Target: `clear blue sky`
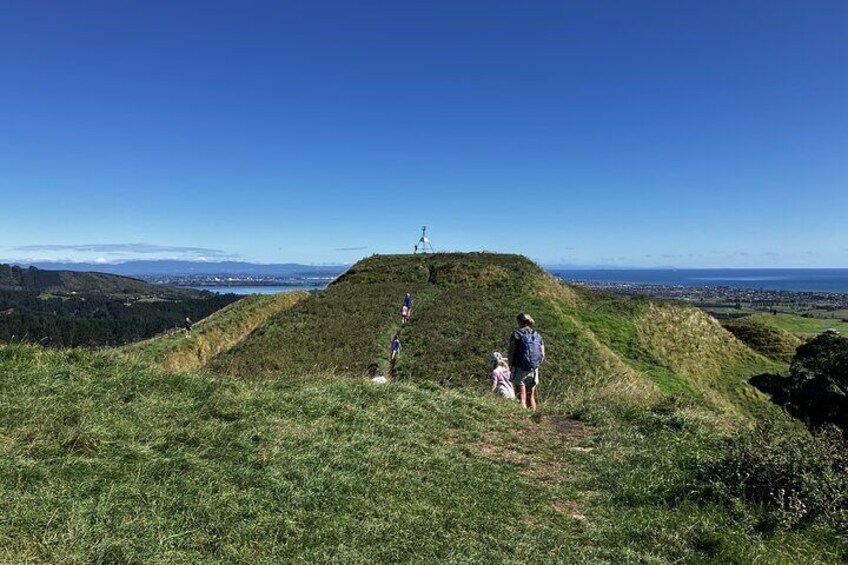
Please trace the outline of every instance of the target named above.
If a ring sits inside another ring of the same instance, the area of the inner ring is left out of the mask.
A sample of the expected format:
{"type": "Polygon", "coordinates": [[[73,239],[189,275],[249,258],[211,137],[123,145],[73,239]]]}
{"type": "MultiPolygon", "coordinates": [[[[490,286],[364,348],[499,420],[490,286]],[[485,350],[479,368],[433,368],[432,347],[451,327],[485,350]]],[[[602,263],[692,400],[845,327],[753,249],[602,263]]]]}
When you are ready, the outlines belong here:
{"type": "Polygon", "coordinates": [[[438,249],[518,251],[542,262],[642,266],[848,266],[848,3],[843,0],[795,1],[416,1],[82,2],[0,1],[0,258],[119,259],[133,257],[236,257],[250,261],[348,262],[374,252],[409,252],[425,222],[438,249]]]}

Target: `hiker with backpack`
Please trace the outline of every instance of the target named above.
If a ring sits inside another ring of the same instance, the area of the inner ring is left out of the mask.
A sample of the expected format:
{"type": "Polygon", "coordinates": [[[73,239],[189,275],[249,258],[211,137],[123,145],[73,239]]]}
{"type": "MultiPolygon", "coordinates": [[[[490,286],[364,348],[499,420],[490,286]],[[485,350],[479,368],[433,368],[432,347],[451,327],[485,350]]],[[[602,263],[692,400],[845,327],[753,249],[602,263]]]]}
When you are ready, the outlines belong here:
{"type": "Polygon", "coordinates": [[[536,409],[536,394],[539,381],[539,367],[545,357],[545,347],[542,337],[533,327],[535,323],[532,317],[522,312],[517,317],[518,327],[512,334],[510,338],[508,359],[516,392],[523,408],[536,409]]]}
{"type": "Polygon", "coordinates": [[[495,367],[491,374],[492,387],[492,391],[505,398],[515,400],[515,392],[512,384],[510,371],[507,360],[497,351],[492,354],[492,360],[495,364],[495,367]]]}

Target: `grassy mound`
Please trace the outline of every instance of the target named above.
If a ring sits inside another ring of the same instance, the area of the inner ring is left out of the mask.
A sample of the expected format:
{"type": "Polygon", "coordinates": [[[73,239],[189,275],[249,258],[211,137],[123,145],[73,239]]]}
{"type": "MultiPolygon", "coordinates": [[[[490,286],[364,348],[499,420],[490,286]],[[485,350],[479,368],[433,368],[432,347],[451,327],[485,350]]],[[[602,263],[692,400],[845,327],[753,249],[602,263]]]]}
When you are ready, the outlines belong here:
{"type": "Polygon", "coordinates": [[[296,292],[271,295],[253,295],[242,298],[194,325],[192,339],[185,339],[183,332],[179,331],[127,346],[123,350],[148,362],[170,371],[192,371],[200,368],[216,355],[228,350],[240,342],[270,317],[291,307],[308,296],[307,292],[296,292]]]}
{"type": "Polygon", "coordinates": [[[621,402],[645,405],[659,394],[686,391],[701,395],[717,387],[746,389],[746,394],[757,396],[744,382],[743,367],[759,366],[765,371],[767,362],[728,333],[717,322],[694,307],[660,300],[618,297],[564,286],[530,261],[514,254],[455,254],[375,256],[357,263],[330,287],[273,316],[245,340],[209,363],[216,372],[248,378],[291,377],[319,370],[361,375],[376,364],[384,375],[390,372],[388,359],[390,338],[399,331],[403,348],[393,374],[400,380],[442,382],[465,386],[485,386],[491,351],[505,351],[517,312],[532,313],[550,354],[543,369],[544,390],[550,400],[592,402],[590,396],[617,397],[621,402]],[[416,298],[410,325],[400,326],[400,306],[406,291],[416,298]]]}
{"type": "Polygon", "coordinates": [[[723,326],[740,340],[756,351],[768,357],[787,363],[791,362],[797,348],[803,343],[802,339],[778,326],[766,323],[763,318],[768,319],[768,315],[749,316],[725,322],[723,326]]]}
{"type": "Polygon", "coordinates": [[[161,372],[127,361],[125,356],[76,350],[50,351],[30,346],[0,347],[0,562],[139,563],[407,562],[412,563],[639,563],[706,562],[838,563],[845,550],[829,531],[758,533],[747,513],[695,497],[689,464],[717,459],[719,440],[708,426],[698,425],[693,411],[648,410],[634,426],[613,425],[596,428],[560,417],[527,418],[512,404],[468,391],[446,391],[428,383],[376,386],[366,381],[315,374],[311,379],[253,381],[161,372]]]}

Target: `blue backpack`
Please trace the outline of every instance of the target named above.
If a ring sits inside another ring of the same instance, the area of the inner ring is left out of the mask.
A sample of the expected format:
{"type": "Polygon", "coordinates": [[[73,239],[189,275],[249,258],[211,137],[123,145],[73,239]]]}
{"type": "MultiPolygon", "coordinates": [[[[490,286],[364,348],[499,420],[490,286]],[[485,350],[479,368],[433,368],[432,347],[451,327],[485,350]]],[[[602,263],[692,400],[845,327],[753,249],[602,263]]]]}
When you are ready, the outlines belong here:
{"type": "Polygon", "coordinates": [[[535,330],[527,332],[518,330],[513,334],[516,342],[515,361],[519,368],[526,371],[530,371],[539,368],[542,357],[542,338],[535,330]]]}

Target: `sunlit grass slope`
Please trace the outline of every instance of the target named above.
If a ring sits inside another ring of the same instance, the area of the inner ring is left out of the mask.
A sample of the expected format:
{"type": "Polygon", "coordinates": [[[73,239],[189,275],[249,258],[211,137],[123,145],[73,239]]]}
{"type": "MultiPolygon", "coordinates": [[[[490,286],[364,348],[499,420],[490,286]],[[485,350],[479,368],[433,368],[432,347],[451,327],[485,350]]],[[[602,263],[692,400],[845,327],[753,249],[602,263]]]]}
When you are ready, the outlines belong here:
{"type": "Polygon", "coordinates": [[[789,363],[795,355],[796,350],[804,341],[797,335],[782,328],[779,322],[775,324],[767,315],[762,314],[730,320],[724,323],[725,328],[753,349],[770,358],[789,363]]]}
{"type": "Polygon", "coordinates": [[[307,296],[307,292],[295,292],[270,295],[250,295],[229,305],[194,325],[192,338],[186,339],[182,330],[124,347],[123,351],[167,370],[176,371],[191,371],[199,369],[214,356],[230,349],[241,341],[270,317],[292,307],[307,296]]]}
{"type": "Polygon", "coordinates": [[[846,546],[830,531],[772,532],[757,530],[755,515],[701,495],[697,470],[720,455],[721,439],[698,406],[656,405],[626,420],[593,426],[543,414],[530,419],[514,404],[468,390],[445,390],[429,382],[374,385],[366,380],[314,373],[310,379],[249,380],[164,372],[128,360],[125,355],[76,350],[54,351],[31,346],[0,346],[0,563],[686,563],[840,563],[846,546]]]}
{"type": "Polygon", "coordinates": [[[112,356],[81,351],[52,352],[24,346],[0,348],[0,562],[132,563],[137,562],[275,563],[280,562],[527,562],[577,558],[582,537],[580,521],[556,509],[576,496],[571,484],[553,486],[538,481],[545,476],[519,473],[516,462],[486,454],[486,434],[504,434],[498,449],[513,449],[510,435],[531,425],[514,407],[495,400],[404,385],[380,387],[367,382],[316,375],[309,381],[249,381],[157,372],[112,356]]]}
{"type": "Polygon", "coordinates": [[[795,335],[800,338],[805,340],[813,337],[831,328],[835,329],[845,335],[848,335],[848,323],[838,320],[832,320],[806,317],[791,314],[779,313],[775,315],[762,313],[760,314],[755,314],[742,319],[755,323],[778,328],[795,335]]]}
{"type": "Polygon", "coordinates": [[[569,400],[597,395],[637,404],[648,402],[659,394],[683,391],[711,395],[719,402],[731,388],[737,400],[758,402],[757,393],[745,384],[745,377],[772,366],[725,330],[713,319],[690,305],[653,299],[615,297],[562,285],[524,256],[480,253],[453,254],[376,256],[361,261],[327,289],[272,317],[239,345],[217,357],[211,364],[218,372],[247,378],[294,377],[316,369],[363,376],[369,366],[377,365],[384,374],[388,372],[388,348],[393,333],[400,332],[403,349],[394,371],[397,379],[483,386],[488,369],[491,351],[505,351],[517,312],[532,313],[545,340],[549,355],[543,370],[543,389],[550,399],[569,400]],[[400,326],[400,306],[405,292],[412,292],[415,298],[411,324],[400,326]]]}

